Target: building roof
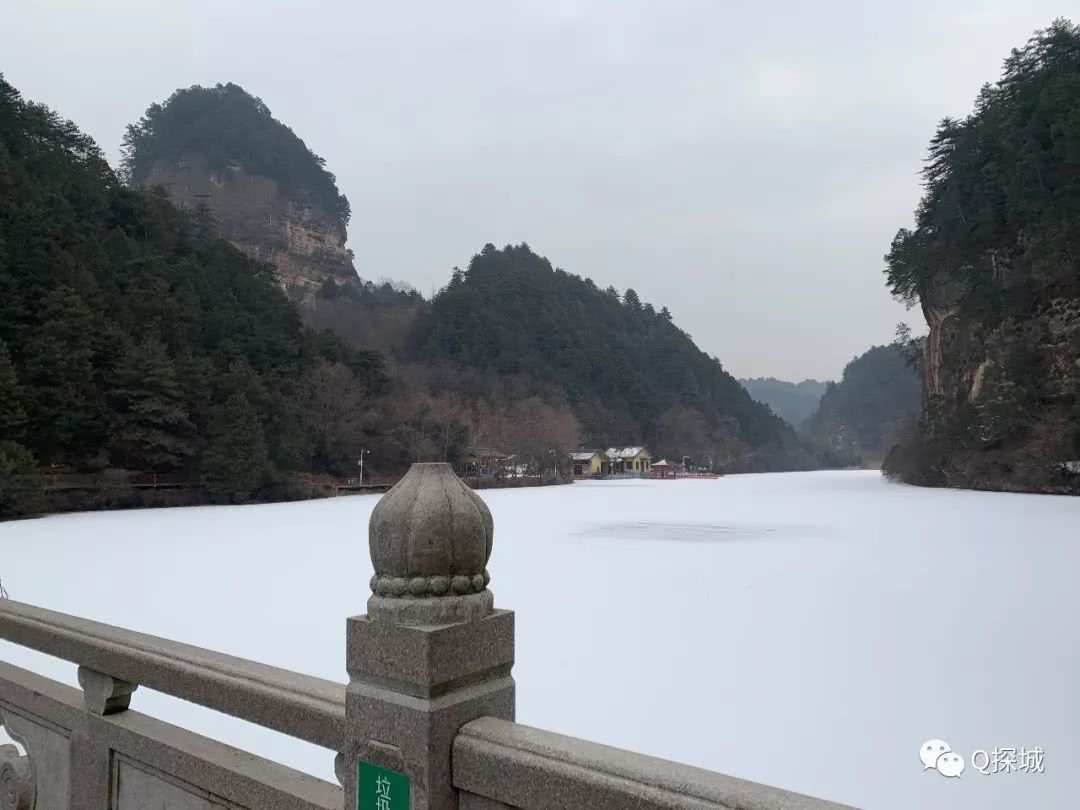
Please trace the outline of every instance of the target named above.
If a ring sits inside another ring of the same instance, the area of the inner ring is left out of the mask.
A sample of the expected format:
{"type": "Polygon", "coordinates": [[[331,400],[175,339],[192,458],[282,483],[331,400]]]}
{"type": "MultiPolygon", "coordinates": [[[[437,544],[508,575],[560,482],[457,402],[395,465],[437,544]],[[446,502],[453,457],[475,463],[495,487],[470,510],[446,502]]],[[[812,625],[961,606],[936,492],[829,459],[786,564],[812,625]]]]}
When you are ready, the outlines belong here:
{"type": "Polygon", "coordinates": [[[571,453],[571,459],[574,461],[590,461],[595,456],[599,455],[599,451],[595,450],[583,451],[571,453]]]}
{"type": "Polygon", "coordinates": [[[628,459],[636,456],[646,449],[644,446],[635,446],[631,447],[624,447],[620,448],[614,447],[609,448],[605,451],[605,455],[610,459],[628,459]]]}
{"type": "Polygon", "coordinates": [[[650,465],[655,468],[656,467],[667,467],[671,466],[670,462],[664,459],[654,462],[650,465]]]}
{"type": "Polygon", "coordinates": [[[466,456],[479,459],[506,459],[512,457],[497,449],[485,447],[467,447],[465,453],[466,456]]]}

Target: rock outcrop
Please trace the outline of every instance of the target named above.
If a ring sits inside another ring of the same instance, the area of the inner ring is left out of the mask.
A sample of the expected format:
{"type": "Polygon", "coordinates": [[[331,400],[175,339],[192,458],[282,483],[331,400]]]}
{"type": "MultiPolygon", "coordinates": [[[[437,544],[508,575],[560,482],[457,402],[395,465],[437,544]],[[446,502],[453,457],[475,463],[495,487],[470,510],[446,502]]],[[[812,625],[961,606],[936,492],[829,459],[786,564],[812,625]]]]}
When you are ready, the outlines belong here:
{"type": "Polygon", "coordinates": [[[929,328],[923,354],[924,390],[921,428],[886,458],[885,472],[913,483],[993,489],[1080,493],[1080,230],[1080,183],[1076,169],[1080,135],[1080,28],[1061,18],[1009,54],[999,82],[981,88],[972,113],[963,119],[944,118],[933,136],[922,174],[926,191],[915,212],[915,228],[899,230],[886,257],[888,282],[895,296],[909,305],[919,303],[929,328]]]}
{"type": "Polygon", "coordinates": [[[998,277],[991,292],[983,287],[947,291],[933,288],[923,295],[922,308],[929,327],[923,358],[924,415],[932,435],[956,434],[966,423],[974,433],[967,445],[956,449],[943,469],[946,483],[968,486],[1060,492],[1076,490],[1078,483],[1066,474],[1077,453],[1075,439],[1080,379],[1080,286],[1075,267],[1063,263],[1058,272],[1044,279],[998,277]],[[986,317],[985,303],[988,296],[1006,303],[997,305],[1002,317],[986,317]],[[1018,311],[1009,313],[1013,301],[1018,311]]]}
{"type": "Polygon", "coordinates": [[[199,155],[186,155],[177,159],[159,159],[139,178],[143,186],[162,186],[174,204],[194,212],[204,205],[216,223],[220,235],[254,258],[275,265],[279,282],[292,299],[300,303],[310,303],[327,279],[333,278],[338,283],[357,279],[350,251],[345,248],[346,226],[335,216],[312,204],[297,202],[282,193],[277,182],[267,177],[249,173],[239,163],[230,163],[222,170],[210,168],[206,160],[199,155]]]}

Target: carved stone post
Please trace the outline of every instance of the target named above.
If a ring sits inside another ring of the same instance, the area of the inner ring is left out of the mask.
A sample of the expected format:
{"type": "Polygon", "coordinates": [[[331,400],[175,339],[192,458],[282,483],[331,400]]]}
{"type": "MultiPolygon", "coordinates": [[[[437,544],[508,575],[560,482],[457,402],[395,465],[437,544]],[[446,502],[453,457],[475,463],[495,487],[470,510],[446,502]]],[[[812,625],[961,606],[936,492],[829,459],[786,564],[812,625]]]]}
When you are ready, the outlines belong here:
{"type": "Polygon", "coordinates": [[[514,720],[514,684],[511,674],[514,652],[513,612],[495,609],[486,565],[492,551],[493,521],[486,504],[456,476],[448,463],[414,464],[406,476],[381,499],[370,517],[369,544],[374,570],[367,614],[347,619],[347,668],[350,678],[345,706],[351,747],[338,758],[339,776],[345,789],[346,810],[405,810],[450,810],[458,806],[451,780],[451,744],[461,725],[484,715],[514,720]]]}
{"type": "Polygon", "coordinates": [[[108,748],[94,731],[99,718],[128,710],[133,692],[137,689],[136,685],[80,665],[77,679],[82,688],[85,713],[80,716],[70,735],[70,776],[71,794],[69,810],[95,810],[110,806],[111,794],[111,756],[108,748]]]}
{"type": "Polygon", "coordinates": [[[84,692],[84,707],[93,714],[103,716],[125,711],[129,708],[132,694],[139,686],[80,666],[77,673],[79,683],[84,692]]]}

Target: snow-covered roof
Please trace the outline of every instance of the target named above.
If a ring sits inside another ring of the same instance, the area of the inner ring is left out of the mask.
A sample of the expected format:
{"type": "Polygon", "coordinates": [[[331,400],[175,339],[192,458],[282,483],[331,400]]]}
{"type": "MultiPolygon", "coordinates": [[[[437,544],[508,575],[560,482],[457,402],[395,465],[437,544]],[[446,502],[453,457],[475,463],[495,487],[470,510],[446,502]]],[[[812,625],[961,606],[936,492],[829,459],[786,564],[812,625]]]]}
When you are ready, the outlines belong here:
{"type": "Polygon", "coordinates": [[[497,449],[485,447],[471,447],[466,447],[466,455],[478,458],[504,459],[513,457],[497,449]]]}
{"type": "Polygon", "coordinates": [[[625,447],[619,448],[613,447],[609,448],[605,451],[605,455],[609,458],[614,459],[619,458],[626,459],[635,457],[642,452],[645,448],[641,446],[625,447]]]}
{"type": "Polygon", "coordinates": [[[597,455],[599,451],[592,450],[594,451],[589,451],[575,452],[571,454],[571,459],[574,461],[590,461],[593,457],[597,455]]]}
{"type": "Polygon", "coordinates": [[[669,462],[664,459],[654,462],[652,462],[651,467],[666,467],[671,466],[669,462]]]}

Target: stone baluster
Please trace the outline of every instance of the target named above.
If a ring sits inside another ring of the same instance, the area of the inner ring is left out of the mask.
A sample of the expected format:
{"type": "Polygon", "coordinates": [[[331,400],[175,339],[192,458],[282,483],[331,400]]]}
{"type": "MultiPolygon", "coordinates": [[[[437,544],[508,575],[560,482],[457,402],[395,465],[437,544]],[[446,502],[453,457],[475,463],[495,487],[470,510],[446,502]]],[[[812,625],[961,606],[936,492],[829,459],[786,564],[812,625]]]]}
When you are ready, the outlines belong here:
{"type": "Polygon", "coordinates": [[[513,721],[515,700],[511,671],[514,652],[513,612],[495,609],[486,566],[492,550],[493,521],[486,504],[443,463],[414,464],[406,476],[379,501],[369,520],[369,548],[374,568],[367,614],[347,619],[347,668],[350,679],[345,700],[349,747],[337,759],[338,775],[345,789],[345,810],[449,810],[459,805],[451,780],[451,745],[462,724],[486,715],[513,721]]]}
{"type": "Polygon", "coordinates": [[[84,707],[93,714],[101,716],[114,714],[129,709],[132,693],[137,689],[137,685],[79,666],[77,675],[84,694],[84,707]]]}
{"type": "Polygon", "coordinates": [[[137,685],[88,668],[80,666],[77,675],[83,694],[84,707],[87,712],[71,732],[70,763],[71,795],[70,810],[97,810],[111,805],[111,792],[110,751],[93,730],[95,722],[101,722],[98,718],[123,712],[129,708],[132,693],[137,689],[137,685]]]}

